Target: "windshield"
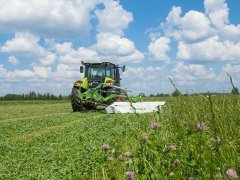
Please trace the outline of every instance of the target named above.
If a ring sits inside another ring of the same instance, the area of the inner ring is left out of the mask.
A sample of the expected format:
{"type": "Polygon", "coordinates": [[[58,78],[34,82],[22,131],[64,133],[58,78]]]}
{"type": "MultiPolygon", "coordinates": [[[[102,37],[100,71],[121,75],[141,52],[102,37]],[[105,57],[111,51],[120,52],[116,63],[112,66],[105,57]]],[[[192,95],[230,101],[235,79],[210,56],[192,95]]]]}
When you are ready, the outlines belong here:
{"type": "Polygon", "coordinates": [[[114,72],[114,66],[110,64],[111,65],[104,66],[106,65],[101,65],[97,64],[99,65],[94,65],[88,66],[87,70],[86,75],[90,80],[103,80],[104,77],[109,77],[113,79],[115,79],[114,72]]]}

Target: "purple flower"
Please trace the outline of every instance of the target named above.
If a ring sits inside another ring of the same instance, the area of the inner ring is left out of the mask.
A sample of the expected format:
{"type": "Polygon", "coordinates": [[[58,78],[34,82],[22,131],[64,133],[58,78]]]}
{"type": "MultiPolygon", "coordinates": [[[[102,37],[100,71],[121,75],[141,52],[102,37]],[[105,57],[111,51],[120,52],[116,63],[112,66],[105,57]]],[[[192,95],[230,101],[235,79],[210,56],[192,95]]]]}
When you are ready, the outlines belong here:
{"type": "Polygon", "coordinates": [[[190,179],[188,180],[194,180],[194,177],[192,176],[188,178],[190,179]]]}
{"type": "Polygon", "coordinates": [[[110,161],[114,161],[114,158],[113,157],[109,157],[108,160],[110,161]]]}
{"type": "Polygon", "coordinates": [[[204,123],[197,123],[197,129],[198,131],[202,131],[206,129],[207,129],[207,125],[204,123]]]}
{"type": "Polygon", "coordinates": [[[230,179],[237,179],[238,176],[237,175],[236,171],[233,169],[228,169],[226,172],[227,177],[230,179]]]}
{"type": "Polygon", "coordinates": [[[172,164],[175,168],[177,166],[182,162],[178,159],[174,160],[173,164],[172,164]]]}
{"type": "Polygon", "coordinates": [[[176,150],[176,146],[172,145],[168,147],[170,148],[168,149],[172,150],[176,150]]]}
{"type": "Polygon", "coordinates": [[[119,155],[118,159],[122,161],[124,161],[125,157],[123,155],[119,155]]]}
{"type": "Polygon", "coordinates": [[[158,125],[156,122],[152,122],[150,125],[151,129],[155,130],[158,129],[159,126],[158,125]]]}
{"type": "Polygon", "coordinates": [[[125,156],[130,157],[132,157],[134,155],[130,152],[125,152],[125,156]]]}
{"type": "Polygon", "coordinates": [[[102,146],[104,150],[108,150],[110,148],[109,144],[103,144],[103,146],[102,146]]]}
{"type": "Polygon", "coordinates": [[[221,144],[221,140],[218,136],[216,139],[216,144],[219,145],[221,144]]]}
{"type": "Polygon", "coordinates": [[[148,136],[145,134],[144,133],[143,139],[144,141],[148,141],[148,136]]]}
{"type": "Polygon", "coordinates": [[[134,172],[132,171],[128,171],[124,174],[126,174],[127,177],[128,175],[129,180],[135,180],[136,179],[134,175],[134,172]]]}

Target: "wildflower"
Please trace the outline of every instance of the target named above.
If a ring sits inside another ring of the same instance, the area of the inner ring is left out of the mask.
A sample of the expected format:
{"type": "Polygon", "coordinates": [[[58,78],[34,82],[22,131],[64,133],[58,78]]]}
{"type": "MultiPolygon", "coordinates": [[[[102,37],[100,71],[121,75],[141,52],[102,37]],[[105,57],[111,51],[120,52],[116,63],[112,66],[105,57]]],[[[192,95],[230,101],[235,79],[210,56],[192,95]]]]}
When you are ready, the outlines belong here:
{"type": "Polygon", "coordinates": [[[174,160],[173,164],[172,164],[175,168],[177,166],[182,162],[178,159],[174,160]]]}
{"type": "Polygon", "coordinates": [[[103,146],[102,146],[104,150],[108,150],[110,148],[109,144],[103,144],[103,146]]]}
{"type": "Polygon", "coordinates": [[[129,177],[129,180],[135,180],[136,179],[134,175],[134,172],[132,171],[128,171],[124,174],[127,174],[125,175],[129,177]]]}
{"type": "Polygon", "coordinates": [[[156,122],[152,122],[150,126],[151,128],[151,129],[155,130],[158,129],[159,126],[158,125],[156,122]]]}
{"type": "Polygon", "coordinates": [[[118,159],[122,161],[124,161],[125,157],[123,155],[119,155],[118,159]]]}
{"type": "Polygon", "coordinates": [[[169,175],[170,177],[174,176],[174,173],[172,171],[169,175]]]}
{"type": "Polygon", "coordinates": [[[129,160],[124,163],[128,164],[132,164],[132,160],[130,158],[129,160]]]}
{"type": "Polygon", "coordinates": [[[197,129],[198,131],[202,131],[206,129],[207,129],[207,125],[204,123],[197,123],[197,129]]]}
{"type": "Polygon", "coordinates": [[[188,178],[190,179],[188,180],[194,180],[194,177],[192,176],[188,178]]]}
{"type": "Polygon", "coordinates": [[[170,148],[168,149],[172,150],[176,150],[176,146],[172,145],[168,147],[170,148]]]}
{"type": "Polygon", "coordinates": [[[113,157],[109,157],[108,160],[110,161],[114,161],[114,158],[113,157]]]}
{"type": "Polygon", "coordinates": [[[226,172],[227,177],[230,179],[237,179],[237,174],[235,170],[233,169],[228,169],[226,172]]]}
{"type": "Polygon", "coordinates": [[[130,157],[132,157],[134,155],[130,152],[125,152],[125,156],[130,157]]]}
{"type": "Polygon", "coordinates": [[[222,144],[221,143],[221,139],[218,137],[217,136],[216,143],[218,145],[222,144]]]}
{"type": "Polygon", "coordinates": [[[148,141],[148,136],[145,134],[144,133],[143,139],[144,141],[148,141]]]}

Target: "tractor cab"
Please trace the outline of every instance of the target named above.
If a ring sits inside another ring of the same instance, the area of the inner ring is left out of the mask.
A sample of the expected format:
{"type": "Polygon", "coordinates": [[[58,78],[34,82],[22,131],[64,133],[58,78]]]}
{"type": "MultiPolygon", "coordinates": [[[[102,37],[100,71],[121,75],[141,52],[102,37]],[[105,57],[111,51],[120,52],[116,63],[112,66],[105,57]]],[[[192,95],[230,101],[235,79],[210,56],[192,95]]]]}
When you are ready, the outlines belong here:
{"type": "Polygon", "coordinates": [[[125,66],[121,67],[109,62],[95,63],[86,63],[82,62],[83,66],[80,66],[80,72],[83,73],[83,70],[85,66],[84,77],[85,78],[87,78],[89,87],[91,87],[95,86],[100,83],[104,83],[107,80],[112,80],[116,86],[120,86],[120,75],[119,68],[123,68],[122,69],[123,72],[125,70],[125,66]]]}

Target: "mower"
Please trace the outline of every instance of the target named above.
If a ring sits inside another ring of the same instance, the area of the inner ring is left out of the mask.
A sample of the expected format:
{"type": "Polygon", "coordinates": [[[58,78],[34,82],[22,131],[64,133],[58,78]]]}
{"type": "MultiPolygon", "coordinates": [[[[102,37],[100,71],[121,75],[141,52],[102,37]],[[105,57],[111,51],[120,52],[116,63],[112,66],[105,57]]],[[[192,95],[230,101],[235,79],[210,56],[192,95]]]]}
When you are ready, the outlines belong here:
{"type": "Polygon", "coordinates": [[[144,113],[149,112],[158,111],[161,106],[165,104],[165,102],[142,102],[143,93],[140,93],[136,96],[129,96],[127,92],[134,92],[129,89],[120,87],[120,68],[124,73],[125,69],[125,65],[121,66],[121,67],[110,62],[90,63],[86,63],[82,61],[82,66],[80,66],[80,73],[84,72],[84,76],[82,80],[76,81],[73,86],[71,96],[71,103],[73,111],[76,112],[90,110],[96,110],[98,106],[105,106],[106,113],[144,113]]]}

